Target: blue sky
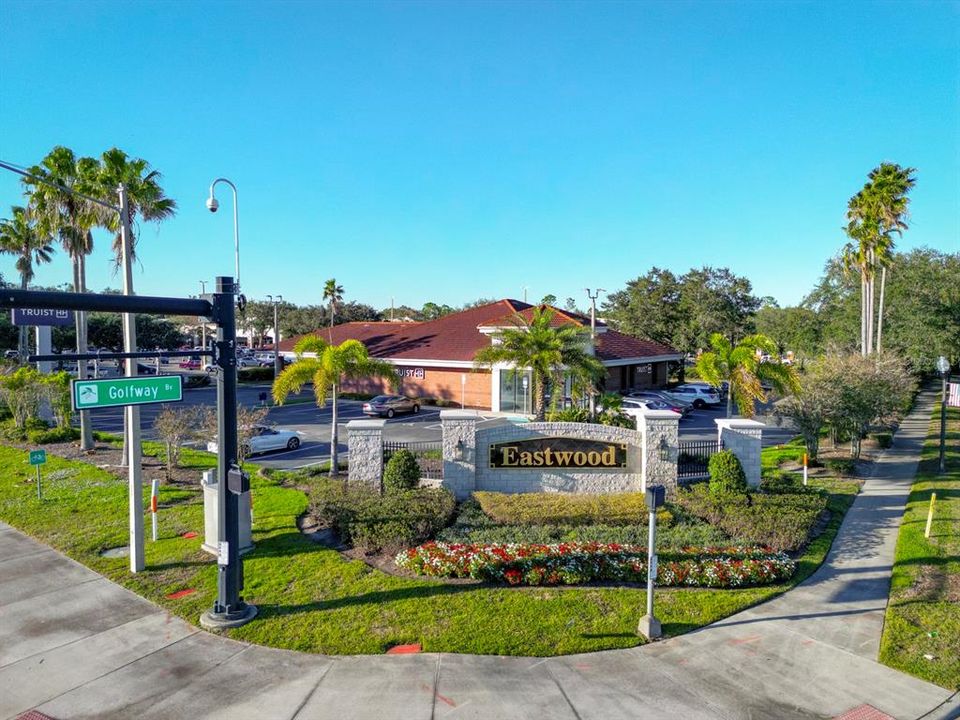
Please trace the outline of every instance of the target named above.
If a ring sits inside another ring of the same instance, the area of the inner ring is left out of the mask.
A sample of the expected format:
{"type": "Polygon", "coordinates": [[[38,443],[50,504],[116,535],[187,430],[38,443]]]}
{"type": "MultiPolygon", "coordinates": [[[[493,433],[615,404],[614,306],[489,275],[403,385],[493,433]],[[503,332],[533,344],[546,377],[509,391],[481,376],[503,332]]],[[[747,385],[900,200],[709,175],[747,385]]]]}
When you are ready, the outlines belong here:
{"type": "MultiPolygon", "coordinates": [[[[911,228],[899,247],[929,246],[960,251],[960,3],[597,2],[573,3],[68,2],[3,1],[0,13],[0,159],[30,165],[59,143],[90,156],[116,145],[162,171],[164,188],[181,206],[176,217],[160,226],[143,225],[135,284],[139,294],[195,294],[199,280],[233,272],[231,200],[221,193],[222,211],[213,217],[204,207],[208,184],[220,174],[234,180],[240,191],[241,277],[248,297],[279,293],[298,303],[319,302],[324,279],[337,277],[349,299],[382,306],[434,302],[458,305],[479,297],[510,297],[573,296],[586,307],[585,286],[616,290],[654,265],[681,271],[704,264],[724,265],[751,279],[756,292],[786,304],[798,302],[820,275],[824,261],[842,245],[843,209],[870,169],[885,159],[918,168],[911,228]]],[[[91,288],[120,285],[111,270],[108,238],[101,235],[88,266],[91,288]]],[[[0,216],[21,202],[19,182],[0,171],[0,216]]],[[[69,282],[69,266],[62,256],[37,274],[41,284],[69,282]]],[[[13,260],[1,258],[0,273],[14,279],[13,260]]]]}

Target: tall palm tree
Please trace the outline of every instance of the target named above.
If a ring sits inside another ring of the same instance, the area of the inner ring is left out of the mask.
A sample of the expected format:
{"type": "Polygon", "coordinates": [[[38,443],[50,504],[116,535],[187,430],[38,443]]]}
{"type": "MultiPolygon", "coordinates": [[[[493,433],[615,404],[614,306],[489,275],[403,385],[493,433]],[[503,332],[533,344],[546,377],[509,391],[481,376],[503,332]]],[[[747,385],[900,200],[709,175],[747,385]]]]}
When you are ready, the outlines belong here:
{"type": "MultiPolygon", "coordinates": [[[[125,152],[117,148],[113,148],[101,154],[100,167],[92,186],[88,188],[88,193],[114,204],[117,202],[117,187],[121,184],[125,185],[128,201],[131,227],[133,227],[138,216],[146,221],[161,222],[175,216],[177,206],[175,201],[167,197],[159,183],[161,176],[158,170],[153,170],[148,162],[142,159],[129,157],[125,152]]],[[[116,212],[101,213],[100,225],[115,233],[113,244],[116,266],[121,266],[123,250],[120,229],[120,219],[116,212]]],[[[136,251],[136,237],[131,237],[132,260],[136,251]]]]}
{"type": "Polygon", "coordinates": [[[328,303],[330,318],[330,325],[331,331],[329,336],[332,343],[332,328],[334,324],[336,311],[339,305],[342,303],[344,290],[342,286],[338,285],[335,279],[331,278],[324,284],[323,299],[328,303]]]}
{"type": "Polygon", "coordinates": [[[848,203],[846,232],[857,245],[857,254],[864,259],[860,264],[862,295],[861,300],[861,323],[864,330],[862,342],[863,354],[869,354],[874,348],[875,277],[878,268],[881,274],[881,284],[876,327],[876,350],[881,351],[885,284],[887,269],[890,265],[895,235],[901,236],[908,227],[909,192],[915,184],[915,168],[905,168],[895,163],[882,163],[869,173],[867,183],[848,203]]]}
{"type": "MultiPolygon", "coordinates": [[[[96,225],[99,217],[99,208],[73,192],[87,190],[95,180],[99,169],[99,163],[93,158],[77,158],[71,149],[58,145],[50,151],[40,164],[30,169],[31,174],[46,182],[25,178],[31,209],[46,232],[57,238],[71,260],[73,275],[73,291],[79,293],[86,293],[85,266],[86,257],[93,251],[93,237],[91,229],[96,225]]],[[[86,312],[79,311],[75,314],[77,353],[87,353],[88,332],[86,312]]],[[[80,411],[81,450],[93,449],[92,427],[88,410],[80,411]]],[[[86,362],[78,364],[78,379],[84,379],[86,375],[86,362]]]]}
{"type": "Polygon", "coordinates": [[[764,354],[775,355],[777,351],[775,342],[766,336],[759,334],[747,336],[734,346],[722,333],[713,333],[710,338],[711,351],[703,352],[696,361],[696,368],[700,376],[710,384],[719,387],[724,380],[729,383],[726,413],[728,418],[732,416],[732,404],[736,402],[740,415],[753,416],[755,401],[766,401],[766,396],[762,386],[765,381],[779,392],[797,392],[800,386],[793,367],[776,362],[765,362],[761,359],[764,354]]]}
{"type": "MultiPolygon", "coordinates": [[[[53,248],[49,241],[49,236],[44,235],[25,207],[15,206],[11,209],[11,218],[0,220],[0,253],[17,256],[15,267],[21,278],[21,289],[26,290],[34,275],[34,266],[52,261],[53,248]]],[[[27,353],[27,326],[21,326],[19,338],[19,353],[22,362],[27,353]]]]}
{"type": "Polygon", "coordinates": [[[493,334],[493,343],[480,349],[473,360],[476,366],[489,368],[496,364],[507,363],[518,369],[530,368],[533,384],[531,389],[536,419],[541,420],[545,417],[547,392],[551,383],[561,387],[566,376],[570,376],[576,388],[592,393],[605,373],[605,367],[589,352],[590,334],[588,329],[569,324],[553,326],[554,311],[550,308],[542,305],[533,309],[530,320],[518,314],[513,319],[514,327],[501,330],[493,334]]]}
{"type": "Polygon", "coordinates": [[[339,345],[329,344],[315,334],[300,339],[294,348],[298,360],[278,374],[273,384],[272,393],[276,403],[282,406],[289,394],[298,392],[305,383],[312,381],[318,407],[324,407],[329,393],[332,406],[331,431],[331,477],[338,476],[338,399],[339,389],[344,380],[371,377],[387,379],[391,385],[396,385],[399,380],[395,369],[389,363],[370,357],[366,348],[359,340],[350,339],[339,345]]]}

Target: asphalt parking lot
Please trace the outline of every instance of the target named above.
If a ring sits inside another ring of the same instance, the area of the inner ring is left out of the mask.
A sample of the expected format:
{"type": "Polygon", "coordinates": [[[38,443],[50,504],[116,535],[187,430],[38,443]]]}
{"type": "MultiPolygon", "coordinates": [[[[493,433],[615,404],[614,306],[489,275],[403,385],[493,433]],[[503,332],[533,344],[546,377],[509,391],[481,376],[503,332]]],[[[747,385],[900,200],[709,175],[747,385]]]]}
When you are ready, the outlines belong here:
{"type": "MultiPolygon", "coordinates": [[[[267,420],[273,425],[300,433],[302,444],[298,449],[275,451],[253,456],[258,464],[275,469],[301,469],[329,461],[332,409],[330,405],[320,409],[313,401],[312,388],[308,387],[288,400],[286,405],[268,408],[267,420]]],[[[437,442],[441,440],[440,408],[425,406],[416,414],[399,415],[386,421],[384,436],[386,440],[400,442],[437,442]]],[[[717,437],[715,420],[725,416],[725,404],[694,411],[680,422],[680,440],[709,440],[717,437]]],[[[340,400],[338,406],[338,448],[343,457],[347,452],[347,422],[366,418],[362,411],[362,401],[340,400]]],[[[123,430],[123,408],[106,408],[92,411],[94,429],[119,434],[123,430]]],[[[266,384],[238,385],[238,401],[241,405],[254,406],[262,404],[262,397],[269,397],[270,386],[266,384]]],[[[185,390],[183,403],[187,404],[216,406],[216,389],[212,386],[185,390]]],[[[767,420],[768,426],[763,435],[763,446],[785,443],[794,433],[767,420]]],[[[146,405],[141,407],[141,424],[145,439],[154,439],[152,426],[161,405],[146,405]]],[[[480,411],[481,423],[502,422],[502,418],[480,411]]],[[[180,369],[174,364],[160,368],[162,372],[175,372],[180,369]]]]}

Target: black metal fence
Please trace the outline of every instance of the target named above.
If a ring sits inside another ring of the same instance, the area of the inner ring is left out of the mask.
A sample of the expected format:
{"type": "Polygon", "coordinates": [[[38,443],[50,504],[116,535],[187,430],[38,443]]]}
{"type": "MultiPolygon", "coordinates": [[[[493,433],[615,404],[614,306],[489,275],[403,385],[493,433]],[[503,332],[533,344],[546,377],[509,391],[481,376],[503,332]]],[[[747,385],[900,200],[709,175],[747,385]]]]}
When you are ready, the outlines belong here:
{"type": "Polygon", "coordinates": [[[711,456],[723,449],[722,443],[714,440],[688,441],[679,443],[678,462],[678,481],[688,481],[708,477],[708,463],[711,456]]]}
{"type": "Polygon", "coordinates": [[[409,450],[414,456],[420,468],[422,478],[441,480],[443,475],[442,443],[433,441],[407,442],[385,441],[383,445],[383,457],[384,467],[395,452],[401,449],[409,450]]]}

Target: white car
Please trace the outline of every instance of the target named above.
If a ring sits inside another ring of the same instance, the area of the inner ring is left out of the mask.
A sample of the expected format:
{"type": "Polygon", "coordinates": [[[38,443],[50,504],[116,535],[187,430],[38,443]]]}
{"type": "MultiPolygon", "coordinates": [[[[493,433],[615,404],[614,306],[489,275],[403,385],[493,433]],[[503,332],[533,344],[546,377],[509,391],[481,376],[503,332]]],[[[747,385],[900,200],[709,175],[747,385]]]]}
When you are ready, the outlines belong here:
{"type": "Polygon", "coordinates": [[[692,404],[694,408],[700,409],[706,406],[715,406],[721,404],[722,400],[717,390],[711,386],[694,384],[684,384],[671,389],[662,391],[671,398],[675,398],[692,404]]]}
{"type": "MultiPolygon", "coordinates": [[[[300,432],[262,425],[258,425],[251,428],[245,443],[245,455],[251,455],[276,450],[296,450],[301,446],[300,432]]],[[[218,451],[218,441],[214,440],[207,443],[207,450],[214,453],[218,451]]]]}

